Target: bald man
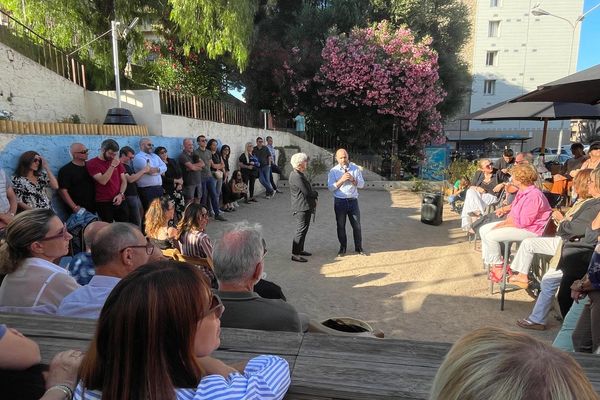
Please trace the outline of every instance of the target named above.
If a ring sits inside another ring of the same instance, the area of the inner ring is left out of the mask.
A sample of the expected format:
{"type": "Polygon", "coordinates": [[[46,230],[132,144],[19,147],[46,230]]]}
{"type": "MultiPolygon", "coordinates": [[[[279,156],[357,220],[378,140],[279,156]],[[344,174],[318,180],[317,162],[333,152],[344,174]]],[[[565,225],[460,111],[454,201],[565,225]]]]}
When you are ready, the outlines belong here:
{"type": "Polygon", "coordinates": [[[357,165],[350,162],[348,154],[345,149],[339,149],[336,153],[335,157],[338,164],[331,169],[328,175],[328,189],[333,193],[334,199],[334,209],[336,217],[337,230],[337,234],[340,245],[338,256],[341,257],[345,255],[347,247],[346,224],[346,218],[348,218],[352,227],[355,249],[356,253],[360,255],[366,255],[362,246],[362,237],[360,221],[360,211],[358,201],[359,194],[358,189],[364,187],[364,180],[361,172],[357,165]]]}
{"type": "Polygon", "coordinates": [[[88,158],[88,150],[84,144],[80,143],[73,143],[70,147],[70,152],[72,161],[60,168],[58,175],[59,195],[70,210],[74,213],[78,212],[82,207],[91,212],[95,212],[95,188],[94,183],[85,166],[88,158]]]}

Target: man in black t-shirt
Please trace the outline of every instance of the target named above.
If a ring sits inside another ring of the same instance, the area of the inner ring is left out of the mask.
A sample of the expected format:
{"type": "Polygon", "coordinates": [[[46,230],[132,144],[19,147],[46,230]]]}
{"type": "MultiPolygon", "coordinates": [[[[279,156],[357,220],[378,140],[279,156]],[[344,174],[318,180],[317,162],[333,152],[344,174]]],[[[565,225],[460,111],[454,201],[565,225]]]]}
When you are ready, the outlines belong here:
{"type": "Polygon", "coordinates": [[[84,208],[91,212],[95,212],[95,189],[93,181],[86,169],[85,164],[88,157],[88,150],[85,145],[78,143],[73,143],[70,147],[70,152],[73,160],[60,168],[58,175],[59,191],[59,195],[72,212],[75,213],[84,208]]]}
{"type": "Polygon", "coordinates": [[[138,193],[138,189],[135,182],[150,170],[150,166],[148,165],[136,173],[131,165],[132,161],[136,155],[134,151],[130,146],[125,146],[120,149],[119,154],[120,160],[126,171],[127,186],[125,192],[126,201],[129,209],[129,222],[137,226],[142,229],[144,218],[144,211],[142,203],[138,193]]]}
{"type": "Polygon", "coordinates": [[[259,171],[259,180],[262,185],[265,189],[266,193],[266,198],[270,198],[274,195],[274,191],[270,183],[271,165],[271,154],[268,148],[264,146],[264,142],[262,137],[257,137],[256,142],[257,146],[253,148],[253,153],[257,158],[260,164],[259,171]]]}

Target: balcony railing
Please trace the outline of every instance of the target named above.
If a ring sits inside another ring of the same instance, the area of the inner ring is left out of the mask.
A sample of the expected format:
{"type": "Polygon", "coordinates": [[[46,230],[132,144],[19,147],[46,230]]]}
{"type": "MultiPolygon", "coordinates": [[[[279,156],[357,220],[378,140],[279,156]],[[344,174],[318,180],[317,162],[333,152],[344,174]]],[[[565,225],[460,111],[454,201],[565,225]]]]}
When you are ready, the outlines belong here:
{"type": "Polygon", "coordinates": [[[161,113],[196,119],[212,121],[221,123],[245,126],[250,127],[260,127],[260,112],[249,107],[230,103],[224,101],[183,94],[171,91],[161,90],[159,92],[161,113]]]}
{"type": "Polygon", "coordinates": [[[0,41],[25,56],[80,86],[86,88],[85,68],[83,63],[72,57],[68,57],[64,52],[49,41],[15,19],[4,11],[0,10],[0,41]]]}

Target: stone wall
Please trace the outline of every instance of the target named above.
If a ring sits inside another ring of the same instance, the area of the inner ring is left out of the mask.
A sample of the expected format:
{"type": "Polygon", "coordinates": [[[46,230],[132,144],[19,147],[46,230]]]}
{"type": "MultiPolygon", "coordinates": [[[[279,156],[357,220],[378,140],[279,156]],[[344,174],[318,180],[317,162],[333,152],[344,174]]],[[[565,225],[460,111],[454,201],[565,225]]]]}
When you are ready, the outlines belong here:
{"type": "Polygon", "coordinates": [[[57,122],[76,114],[81,118],[82,122],[86,122],[86,111],[84,97],[85,90],[81,87],[42,66],[1,43],[0,44],[0,110],[12,111],[15,120],[57,122]]]}

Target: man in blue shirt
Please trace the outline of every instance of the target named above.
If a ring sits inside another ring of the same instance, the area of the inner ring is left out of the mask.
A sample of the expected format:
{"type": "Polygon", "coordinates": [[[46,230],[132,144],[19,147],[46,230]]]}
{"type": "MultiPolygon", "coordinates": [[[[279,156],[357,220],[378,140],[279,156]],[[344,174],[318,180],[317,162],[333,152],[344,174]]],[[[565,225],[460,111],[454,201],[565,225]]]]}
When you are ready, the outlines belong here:
{"type": "Polygon", "coordinates": [[[349,162],[349,157],[346,149],[339,149],[336,153],[335,157],[338,164],[331,169],[328,175],[328,188],[332,192],[334,197],[334,209],[336,217],[337,230],[337,234],[340,245],[338,256],[345,256],[347,247],[346,224],[346,216],[349,220],[352,227],[355,247],[355,251],[360,255],[366,255],[362,247],[362,238],[360,220],[360,212],[358,202],[358,189],[364,187],[364,180],[361,172],[356,164],[349,162]]]}
{"type": "Polygon", "coordinates": [[[292,119],[295,121],[296,127],[296,134],[301,137],[305,139],[305,113],[301,110],[298,115],[292,119]]]}
{"type": "Polygon", "coordinates": [[[77,289],[64,298],[58,308],[57,315],[71,317],[97,319],[108,295],[123,277],[140,266],[148,262],[150,256],[154,253],[155,249],[134,224],[115,222],[101,229],[97,234],[91,246],[92,259],[96,267],[95,274],[88,284],[77,289]]]}
{"type": "Polygon", "coordinates": [[[140,151],[135,156],[132,163],[133,169],[136,172],[142,171],[148,166],[150,167],[148,172],[146,172],[136,181],[139,196],[145,211],[146,211],[153,200],[162,196],[164,192],[162,185],[162,179],[161,174],[165,173],[168,168],[158,155],[154,154],[153,150],[154,146],[149,138],[142,138],[139,143],[140,151]]]}

